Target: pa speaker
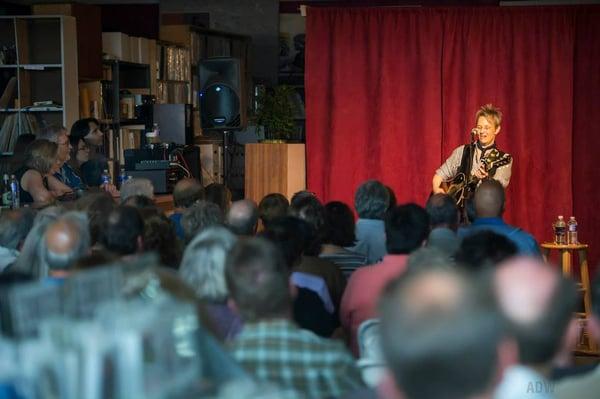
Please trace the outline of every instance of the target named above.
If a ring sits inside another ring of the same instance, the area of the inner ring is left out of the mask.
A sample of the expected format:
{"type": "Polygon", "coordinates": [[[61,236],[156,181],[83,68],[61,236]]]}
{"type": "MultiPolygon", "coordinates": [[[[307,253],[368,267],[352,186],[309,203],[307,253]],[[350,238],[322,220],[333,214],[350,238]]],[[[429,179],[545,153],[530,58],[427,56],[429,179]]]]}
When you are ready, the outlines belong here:
{"type": "Polygon", "coordinates": [[[203,129],[229,130],[242,128],[245,121],[245,112],[243,104],[244,82],[239,59],[227,57],[217,57],[202,60],[199,67],[199,81],[200,85],[199,100],[201,125],[203,129]]]}

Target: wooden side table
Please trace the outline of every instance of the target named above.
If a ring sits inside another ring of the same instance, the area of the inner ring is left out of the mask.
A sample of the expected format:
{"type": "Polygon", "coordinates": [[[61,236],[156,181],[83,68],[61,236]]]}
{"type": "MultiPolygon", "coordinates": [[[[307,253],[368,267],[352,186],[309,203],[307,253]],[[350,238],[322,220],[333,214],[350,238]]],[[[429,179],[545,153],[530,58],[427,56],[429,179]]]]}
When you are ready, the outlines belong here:
{"type": "MultiPolygon", "coordinates": [[[[578,285],[579,291],[583,294],[584,312],[578,312],[577,315],[582,318],[589,319],[592,313],[592,308],[590,290],[590,281],[588,267],[587,254],[588,244],[559,244],[547,242],[541,244],[541,251],[544,259],[547,263],[552,251],[557,251],[559,256],[559,266],[561,267],[563,275],[570,278],[574,278],[572,270],[572,262],[573,254],[577,254],[579,265],[579,280],[578,285]]],[[[598,347],[594,338],[589,336],[589,333],[585,332],[587,335],[587,346],[591,352],[598,352],[598,347]]]]}

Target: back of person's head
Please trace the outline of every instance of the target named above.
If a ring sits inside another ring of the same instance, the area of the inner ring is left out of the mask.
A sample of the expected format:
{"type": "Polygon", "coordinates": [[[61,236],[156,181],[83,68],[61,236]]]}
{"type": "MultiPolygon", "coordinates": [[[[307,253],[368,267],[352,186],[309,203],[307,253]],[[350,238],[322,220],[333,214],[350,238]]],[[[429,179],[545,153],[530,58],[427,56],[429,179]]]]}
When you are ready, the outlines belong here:
{"type": "Polygon", "coordinates": [[[99,241],[101,230],[109,214],[116,206],[116,204],[109,192],[104,191],[94,192],[96,193],[89,192],[76,201],[75,208],[86,213],[89,221],[90,235],[92,246],[96,244],[99,241]]]}
{"type": "Polygon", "coordinates": [[[505,194],[504,189],[500,182],[492,179],[485,179],[475,191],[474,202],[476,214],[478,218],[495,217],[501,216],[504,210],[505,198],[505,194]]]}
{"type": "Polygon", "coordinates": [[[199,233],[204,229],[211,226],[222,225],[224,220],[224,216],[219,206],[214,203],[204,200],[200,200],[183,212],[181,220],[181,225],[183,229],[186,241],[190,241],[193,237],[199,233]]]}
{"type": "Polygon", "coordinates": [[[72,211],[64,214],[55,221],[49,225],[45,232],[42,244],[40,248],[40,256],[45,265],[50,273],[61,271],[70,271],[75,262],[80,258],[87,255],[90,249],[90,236],[87,216],[84,212],[72,211]]]}
{"type": "Polygon", "coordinates": [[[337,201],[333,201],[326,204],[324,208],[324,229],[323,242],[326,243],[342,247],[350,247],[354,245],[356,240],[355,233],[355,225],[353,213],[349,206],[342,202],[337,201]]]}
{"type": "Polygon", "coordinates": [[[446,227],[452,229],[456,229],[459,221],[459,213],[455,202],[452,197],[446,194],[438,193],[439,194],[434,194],[427,200],[426,209],[430,219],[431,228],[440,227],[446,227]]]}
{"type": "Polygon", "coordinates": [[[155,198],[154,197],[154,188],[152,183],[149,179],[143,178],[134,178],[126,180],[121,186],[120,193],[121,203],[124,203],[128,198],[133,196],[140,195],[145,196],[151,199],[155,198]]]}
{"type": "Polygon", "coordinates": [[[307,190],[302,190],[293,194],[293,195],[290,201],[290,207],[294,208],[297,207],[300,202],[302,202],[308,198],[317,198],[315,194],[315,193],[312,192],[307,190]]]}
{"type": "Polygon", "coordinates": [[[454,262],[447,253],[440,249],[431,247],[422,247],[412,252],[409,257],[407,263],[407,271],[420,271],[428,269],[451,269],[455,267],[455,263],[454,262]]]}
{"type": "Polygon", "coordinates": [[[258,221],[258,209],[256,204],[251,200],[246,199],[234,202],[233,202],[226,215],[226,224],[235,234],[243,236],[250,236],[255,234],[256,232],[258,221]]]}
{"type": "Polygon", "coordinates": [[[73,270],[79,271],[88,270],[105,266],[118,261],[119,259],[116,255],[106,250],[94,250],[89,254],[79,258],[73,265],[73,270]]]}
{"type": "Polygon", "coordinates": [[[504,336],[500,318],[491,306],[484,305],[477,297],[471,282],[454,269],[426,268],[405,273],[388,285],[380,299],[380,307],[382,349],[389,368],[402,395],[408,399],[463,399],[493,392],[499,372],[498,349],[504,336]]]}
{"type": "Polygon", "coordinates": [[[259,216],[261,220],[264,227],[267,227],[270,222],[275,219],[281,217],[286,216],[288,211],[289,206],[289,202],[285,196],[279,193],[272,193],[265,196],[260,202],[258,208],[259,212],[259,216]]]}
{"type": "Polygon", "coordinates": [[[386,211],[389,209],[390,197],[388,189],[380,182],[376,180],[368,180],[359,186],[355,194],[355,209],[360,219],[383,219],[386,211]]]}
{"type": "Polygon", "coordinates": [[[33,211],[27,208],[18,209],[9,211],[3,211],[0,215],[0,246],[5,248],[19,250],[21,247],[27,235],[33,226],[35,213],[33,211]]]}
{"type": "Polygon", "coordinates": [[[314,196],[307,196],[290,204],[289,214],[307,222],[311,226],[309,239],[304,249],[305,255],[312,256],[319,256],[323,239],[325,233],[324,229],[325,219],[325,212],[322,203],[314,196]]]}
{"type": "Polygon", "coordinates": [[[177,182],[173,190],[173,200],[175,208],[187,208],[194,204],[196,201],[204,199],[204,188],[197,179],[193,178],[186,178],[177,182]]]}
{"type": "Polygon", "coordinates": [[[44,175],[50,172],[50,171],[57,161],[58,147],[56,143],[45,140],[35,140],[26,148],[24,162],[26,167],[37,171],[44,175]]]}
{"type": "Polygon", "coordinates": [[[421,246],[428,236],[429,230],[429,218],[425,209],[415,204],[410,203],[402,205],[389,210],[385,219],[386,247],[389,254],[408,254],[421,246]]]}
{"type": "Polygon", "coordinates": [[[150,197],[140,194],[132,195],[127,197],[122,203],[124,205],[134,207],[138,209],[138,210],[146,208],[155,208],[156,206],[154,200],[150,197]]]}
{"type": "MultiPolygon", "coordinates": [[[[575,284],[561,275],[557,270],[537,259],[526,257],[515,257],[497,266],[493,274],[493,292],[499,307],[507,321],[519,347],[520,363],[532,366],[548,366],[559,352],[564,349],[563,346],[577,337],[567,337],[567,330],[576,307],[577,299],[575,284]]],[[[574,348],[568,348],[569,352],[574,348]]]]}
{"type": "Polygon", "coordinates": [[[285,216],[272,221],[262,233],[261,236],[267,239],[276,245],[282,254],[287,264],[290,269],[300,261],[303,252],[311,236],[311,226],[305,221],[293,216],[285,216]]]}
{"type": "Polygon", "coordinates": [[[163,214],[159,213],[154,213],[147,217],[143,217],[144,223],[144,235],[143,239],[144,245],[144,250],[149,251],[157,251],[162,265],[174,269],[178,268],[181,257],[181,249],[177,237],[173,223],[170,219],[163,214]]]}
{"type": "Polygon", "coordinates": [[[188,245],[185,250],[179,271],[180,276],[194,289],[199,298],[203,299],[210,302],[224,302],[228,296],[228,292],[225,280],[225,264],[227,256],[233,246],[238,240],[236,236],[224,227],[216,226],[208,228],[194,238],[188,245]]]}
{"type": "Polygon", "coordinates": [[[225,185],[218,183],[211,183],[204,189],[205,200],[213,203],[219,206],[219,207],[224,215],[231,204],[232,196],[231,191],[225,185]]]}
{"type": "Polygon", "coordinates": [[[245,322],[254,322],[269,318],[288,317],[291,301],[291,296],[289,288],[289,271],[281,254],[274,244],[263,238],[252,238],[240,241],[232,249],[227,259],[226,266],[226,280],[230,295],[245,322]]]}
{"type": "Polygon", "coordinates": [[[494,267],[498,264],[511,257],[517,255],[518,250],[514,242],[505,236],[488,230],[483,230],[464,237],[456,254],[455,258],[458,263],[471,271],[475,272],[494,267]]]}
{"type": "Polygon", "coordinates": [[[101,233],[100,241],[106,249],[119,255],[126,255],[133,254],[143,249],[144,223],[137,209],[127,206],[119,206],[112,210],[108,215],[103,226],[101,233]]]}

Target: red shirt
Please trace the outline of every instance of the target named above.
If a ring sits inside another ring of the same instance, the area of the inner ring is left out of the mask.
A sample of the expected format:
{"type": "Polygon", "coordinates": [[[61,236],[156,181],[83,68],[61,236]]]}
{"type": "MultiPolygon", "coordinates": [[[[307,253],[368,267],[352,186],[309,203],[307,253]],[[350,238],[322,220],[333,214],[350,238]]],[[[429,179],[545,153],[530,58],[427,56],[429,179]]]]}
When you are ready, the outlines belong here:
{"type": "Polygon", "coordinates": [[[377,317],[377,305],[380,294],[387,284],[387,283],[395,278],[405,271],[408,258],[408,255],[386,255],[381,262],[373,265],[362,267],[353,272],[348,282],[342,298],[340,309],[340,319],[342,327],[350,333],[350,342],[352,351],[356,357],[359,355],[357,340],[357,330],[361,323],[366,320],[377,317]]]}

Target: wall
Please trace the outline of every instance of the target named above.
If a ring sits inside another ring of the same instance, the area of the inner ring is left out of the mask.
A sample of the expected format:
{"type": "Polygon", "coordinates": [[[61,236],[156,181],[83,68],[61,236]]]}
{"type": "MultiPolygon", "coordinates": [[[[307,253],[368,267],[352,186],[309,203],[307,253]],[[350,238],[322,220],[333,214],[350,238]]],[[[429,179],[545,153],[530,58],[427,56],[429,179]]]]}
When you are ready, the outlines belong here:
{"type": "Polygon", "coordinates": [[[160,4],[160,13],[210,13],[210,28],[218,30],[242,34],[251,36],[253,44],[251,58],[252,74],[256,82],[275,84],[277,80],[279,46],[278,42],[279,26],[279,2],[275,0],[206,0],[202,1],[184,0],[162,0],[160,4]]]}

